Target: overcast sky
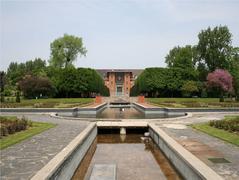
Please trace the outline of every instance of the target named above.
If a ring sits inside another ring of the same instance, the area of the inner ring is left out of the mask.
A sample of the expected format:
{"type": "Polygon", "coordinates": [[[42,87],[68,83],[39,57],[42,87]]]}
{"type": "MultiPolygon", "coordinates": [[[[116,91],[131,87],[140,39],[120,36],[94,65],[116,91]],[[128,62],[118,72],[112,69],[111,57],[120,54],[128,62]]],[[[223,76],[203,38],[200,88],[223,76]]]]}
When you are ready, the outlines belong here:
{"type": "Polygon", "coordinates": [[[169,50],[175,46],[183,46],[189,44],[195,45],[198,41],[197,36],[201,29],[205,29],[209,26],[213,27],[217,25],[227,25],[233,35],[233,46],[239,46],[239,0],[142,0],[87,0],[83,1],[79,0],[30,0],[26,1],[20,0],[1,0],[1,6],[0,13],[1,36],[0,56],[1,60],[0,67],[1,70],[6,70],[10,62],[14,61],[19,62],[24,62],[39,57],[47,61],[50,56],[50,43],[55,39],[62,36],[65,33],[81,37],[88,51],[87,57],[79,57],[76,63],[76,67],[106,68],[142,68],[156,66],[165,66],[165,57],[169,50]]]}

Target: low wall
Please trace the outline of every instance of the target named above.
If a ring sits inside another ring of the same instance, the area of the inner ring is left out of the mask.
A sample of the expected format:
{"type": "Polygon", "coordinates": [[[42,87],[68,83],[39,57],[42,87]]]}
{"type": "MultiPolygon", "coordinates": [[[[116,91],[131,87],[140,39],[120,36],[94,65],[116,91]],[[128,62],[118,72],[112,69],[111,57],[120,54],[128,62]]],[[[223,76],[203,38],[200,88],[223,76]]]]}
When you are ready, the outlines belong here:
{"type": "Polygon", "coordinates": [[[72,141],[60,152],[46,165],[39,171],[38,171],[36,175],[32,177],[32,180],[36,180],[53,179],[62,180],[71,179],[80,163],[87,152],[87,151],[96,137],[97,135],[97,128],[96,123],[91,123],[89,126],[72,141]]]}
{"type": "Polygon", "coordinates": [[[46,113],[50,112],[48,113],[53,112],[51,113],[56,112],[64,112],[68,113],[71,112],[71,113],[73,112],[73,108],[0,108],[0,112],[21,113],[46,113]]]}
{"type": "Polygon", "coordinates": [[[158,146],[164,153],[165,155],[185,179],[195,180],[208,179],[214,179],[221,180],[224,179],[220,176],[209,167],[206,165],[200,160],[184,148],[178,143],[164,132],[160,128],[153,124],[149,124],[149,132],[151,137],[158,146]]]}
{"type": "Polygon", "coordinates": [[[74,116],[81,115],[90,115],[94,117],[96,116],[96,114],[103,110],[106,107],[107,103],[103,103],[95,107],[90,107],[72,108],[0,108],[0,112],[18,113],[63,113],[66,115],[74,116]]]}
{"type": "Polygon", "coordinates": [[[188,112],[239,112],[239,108],[170,108],[152,107],[146,107],[138,103],[133,103],[134,107],[140,111],[145,113],[146,115],[149,114],[160,114],[177,115],[182,115],[188,112]]]}

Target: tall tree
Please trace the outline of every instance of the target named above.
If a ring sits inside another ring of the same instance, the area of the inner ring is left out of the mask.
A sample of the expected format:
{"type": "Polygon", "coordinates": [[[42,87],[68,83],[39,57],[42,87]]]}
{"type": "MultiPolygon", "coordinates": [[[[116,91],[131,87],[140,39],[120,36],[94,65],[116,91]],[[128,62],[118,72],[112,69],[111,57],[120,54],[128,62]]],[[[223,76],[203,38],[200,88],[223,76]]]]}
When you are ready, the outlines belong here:
{"type": "Polygon", "coordinates": [[[239,47],[235,47],[237,48],[233,48],[231,60],[230,67],[230,72],[233,77],[233,85],[236,97],[236,98],[239,102],[239,47]]]}
{"type": "Polygon", "coordinates": [[[4,71],[0,71],[0,102],[4,102],[4,87],[6,83],[6,76],[4,71]]]}
{"type": "Polygon", "coordinates": [[[46,76],[46,62],[43,60],[39,58],[34,58],[36,59],[27,61],[24,63],[11,62],[8,68],[7,73],[7,79],[9,80],[9,84],[15,86],[17,82],[21,80],[26,74],[30,74],[36,76],[46,76]]]}
{"type": "Polygon", "coordinates": [[[229,30],[227,26],[218,26],[212,29],[209,26],[207,30],[202,30],[198,35],[199,41],[197,47],[199,58],[199,63],[204,64],[205,68],[209,71],[211,72],[215,70],[216,69],[228,69],[229,66],[230,56],[232,48],[231,41],[232,35],[229,30]]]}
{"type": "Polygon", "coordinates": [[[184,47],[178,47],[180,46],[175,47],[168,52],[170,53],[166,56],[165,61],[168,67],[186,68],[190,68],[193,69],[194,67],[196,55],[196,48],[191,46],[192,45],[187,45],[184,47]]]}
{"type": "Polygon", "coordinates": [[[49,61],[50,65],[60,68],[65,68],[73,63],[76,59],[78,55],[78,54],[83,55],[85,56],[87,51],[83,44],[82,38],[76,37],[72,35],[70,35],[64,34],[64,36],[57,39],[52,42],[50,46],[51,48],[51,56],[49,61]]]}

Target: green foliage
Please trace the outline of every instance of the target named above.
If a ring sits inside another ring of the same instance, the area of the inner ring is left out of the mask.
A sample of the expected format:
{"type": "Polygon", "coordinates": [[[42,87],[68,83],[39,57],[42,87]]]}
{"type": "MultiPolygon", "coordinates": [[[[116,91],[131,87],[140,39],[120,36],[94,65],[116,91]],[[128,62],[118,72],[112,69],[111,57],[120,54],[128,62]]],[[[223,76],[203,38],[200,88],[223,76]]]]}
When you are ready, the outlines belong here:
{"type": "Polygon", "coordinates": [[[54,91],[54,90],[53,86],[51,82],[47,77],[44,77],[27,75],[20,81],[19,82],[19,87],[20,89],[23,93],[24,97],[28,98],[32,98],[47,97],[52,95],[54,91]]]}
{"type": "Polygon", "coordinates": [[[193,93],[200,91],[199,90],[197,86],[197,82],[193,81],[185,81],[185,82],[181,88],[182,91],[184,96],[186,97],[190,97],[193,93]]]}
{"type": "Polygon", "coordinates": [[[0,71],[0,102],[4,102],[4,89],[6,82],[6,76],[4,71],[0,71]]]}
{"type": "Polygon", "coordinates": [[[20,103],[21,99],[20,101],[20,92],[18,90],[16,93],[16,102],[19,103],[20,103]]]}
{"type": "Polygon", "coordinates": [[[134,94],[140,94],[142,93],[150,97],[165,96],[175,96],[173,95],[179,96],[181,92],[180,93],[180,88],[181,88],[185,80],[193,80],[197,79],[197,72],[195,71],[179,68],[174,67],[176,68],[146,68],[136,80],[134,90],[138,92],[134,94]]]}
{"type": "MultiPolygon", "coordinates": [[[[8,147],[12,145],[20,142],[24,140],[42,132],[48,129],[57,126],[51,123],[33,122],[32,121],[31,127],[26,129],[26,130],[18,132],[15,133],[7,136],[0,139],[0,149],[3,149],[8,147]]],[[[16,117],[11,117],[12,120],[16,119],[16,117]]],[[[8,118],[10,117],[6,117],[4,118],[8,118]]],[[[3,118],[5,117],[0,117],[3,118]]]]}
{"type": "Polygon", "coordinates": [[[216,121],[214,120],[209,122],[209,125],[216,128],[220,129],[224,129],[224,130],[232,132],[236,132],[239,133],[239,116],[237,117],[229,118],[222,120],[216,121]]]}
{"type": "Polygon", "coordinates": [[[70,35],[64,34],[64,36],[57,39],[52,42],[50,46],[51,46],[51,57],[49,61],[50,65],[56,67],[61,68],[65,68],[68,66],[72,66],[72,64],[76,59],[78,54],[85,55],[87,51],[83,45],[82,38],[77,37],[70,35]]]}
{"type": "Polygon", "coordinates": [[[230,72],[233,77],[233,86],[235,94],[237,100],[239,101],[239,47],[233,49],[232,54],[230,66],[230,72]]]}
{"type": "Polygon", "coordinates": [[[104,82],[100,75],[94,70],[89,68],[79,68],[77,69],[73,67],[69,67],[67,68],[59,70],[61,71],[57,70],[58,74],[57,75],[53,77],[53,81],[55,84],[57,91],[57,96],[60,97],[93,97],[98,94],[104,95],[108,95],[109,93],[107,88],[105,87],[104,82]]]}
{"type": "Polygon", "coordinates": [[[202,64],[204,64],[204,67],[211,72],[218,68],[219,69],[227,69],[229,68],[229,64],[232,47],[231,42],[232,35],[229,30],[227,26],[216,26],[216,27],[212,29],[209,26],[207,30],[202,30],[198,35],[199,41],[197,47],[197,49],[199,57],[198,61],[202,64]]]}
{"type": "Polygon", "coordinates": [[[168,67],[172,67],[185,68],[194,69],[194,65],[197,53],[196,48],[191,46],[192,45],[188,45],[184,47],[180,47],[178,46],[173,48],[166,57],[165,59],[166,59],[165,61],[168,67]]]}
{"type": "Polygon", "coordinates": [[[225,131],[225,130],[212,127],[207,123],[203,123],[199,124],[193,124],[192,127],[196,129],[206,133],[210,135],[218,138],[228,142],[236,145],[239,146],[239,135],[231,132],[225,131]]]}
{"type": "Polygon", "coordinates": [[[45,61],[40,59],[41,58],[36,58],[36,59],[32,61],[33,60],[28,61],[25,63],[19,63],[19,64],[16,62],[11,62],[8,68],[7,73],[8,84],[14,86],[16,86],[16,83],[20,81],[24,76],[28,74],[28,75],[41,76],[45,76],[46,74],[46,63],[45,61]]]}
{"type": "Polygon", "coordinates": [[[26,117],[22,117],[22,119],[14,118],[9,118],[0,116],[0,138],[4,137],[2,136],[7,136],[9,134],[13,134],[20,131],[25,130],[32,125],[32,122],[26,119],[24,118],[26,117]]]}

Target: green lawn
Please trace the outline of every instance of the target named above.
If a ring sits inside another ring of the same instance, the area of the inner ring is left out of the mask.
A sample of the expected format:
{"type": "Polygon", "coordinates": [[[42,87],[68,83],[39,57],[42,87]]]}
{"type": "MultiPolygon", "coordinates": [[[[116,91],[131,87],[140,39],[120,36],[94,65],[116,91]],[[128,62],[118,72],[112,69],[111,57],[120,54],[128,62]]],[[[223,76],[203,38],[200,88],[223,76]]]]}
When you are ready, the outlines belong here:
{"type": "Polygon", "coordinates": [[[239,146],[239,135],[238,133],[234,133],[232,132],[226,131],[222,129],[215,128],[210,126],[209,123],[202,123],[198,124],[194,124],[190,126],[196,129],[201,131],[210,135],[218,138],[233,144],[239,146]]]}
{"type": "Polygon", "coordinates": [[[49,123],[37,122],[33,122],[31,127],[24,131],[21,131],[14,134],[9,135],[0,139],[0,149],[3,149],[8,147],[12,145],[20,142],[24,140],[42,132],[48,129],[56,126],[55,124],[49,123]]]}
{"type": "MultiPolygon", "coordinates": [[[[68,108],[85,106],[89,104],[94,102],[94,98],[58,98],[40,99],[22,99],[20,103],[11,102],[7,102],[7,100],[9,99],[5,98],[6,99],[4,103],[1,103],[0,107],[3,108],[13,108],[17,107],[34,108],[68,108]]],[[[15,99],[11,100],[14,101],[14,100],[15,99]]],[[[9,101],[11,101],[10,99],[9,101]]]]}
{"type": "Polygon", "coordinates": [[[219,102],[219,98],[146,98],[146,101],[151,104],[161,107],[183,108],[201,108],[199,107],[208,108],[216,108],[235,107],[239,107],[239,102],[230,101],[230,99],[225,99],[225,102],[219,102]]]}

